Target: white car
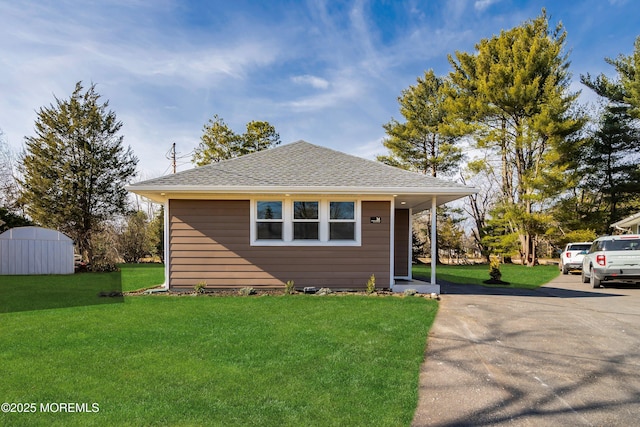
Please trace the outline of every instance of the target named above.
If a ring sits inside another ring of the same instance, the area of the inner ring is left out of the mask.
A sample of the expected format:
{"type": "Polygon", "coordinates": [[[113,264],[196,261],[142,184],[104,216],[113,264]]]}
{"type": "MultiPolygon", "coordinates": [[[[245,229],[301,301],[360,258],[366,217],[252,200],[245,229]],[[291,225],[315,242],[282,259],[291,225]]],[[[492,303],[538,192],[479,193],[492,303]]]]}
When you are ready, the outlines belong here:
{"type": "Polygon", "coordinates": [[[564,251],[561,253],[559,267],[563,274],[567,274],[573,270],[582,270],[583,259],[592,245],[592,242],[578,242],[576,243],[570,243],[566,245],[564,251]]]}
{"type": "Polygon", "coordinates": [[[604,236],[599,238],[594,241],[588,253],[583,259],[582,276],[583,283],[591,283],[594,288],[598,288],[608,282],[618,282],[635,284],[640,283],[640,235],[618,235],[614,236],[604,236]]]}

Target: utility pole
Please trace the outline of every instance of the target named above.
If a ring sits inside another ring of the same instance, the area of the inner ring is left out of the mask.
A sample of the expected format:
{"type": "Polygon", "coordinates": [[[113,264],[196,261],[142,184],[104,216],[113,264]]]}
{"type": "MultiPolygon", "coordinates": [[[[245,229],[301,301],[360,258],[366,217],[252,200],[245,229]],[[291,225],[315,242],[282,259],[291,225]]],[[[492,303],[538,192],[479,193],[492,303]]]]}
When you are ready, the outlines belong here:
{"type": "Polygon", "coordinates": [[[171,154],[172,166],[173,174],[177,173],[176,172],[176,145],[175,141],[172,145],[171,154]]]}
{"type": "Polygon", "coordinates": [[[188,157],[192,155],[193,151],[189,153],[183,155],[179,155],[176,150],[176,143],[174,142],[171,147],[167,152],[165,156],[171,162],[170,166],[173,174],[177,174],[177,161],[188,157]]]}

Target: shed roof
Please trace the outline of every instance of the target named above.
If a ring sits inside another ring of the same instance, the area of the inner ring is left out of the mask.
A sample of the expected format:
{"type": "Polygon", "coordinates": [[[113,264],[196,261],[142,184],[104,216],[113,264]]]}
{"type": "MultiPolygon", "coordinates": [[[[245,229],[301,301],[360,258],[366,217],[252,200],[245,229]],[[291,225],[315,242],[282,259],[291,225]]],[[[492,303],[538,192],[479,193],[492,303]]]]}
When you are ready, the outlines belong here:
{"type": "MultiPolygon", "coordinates": [[[[293,143],[165,176],[133,184],[127,187],[128,190],[159,201],[197,193],[242,193],[349,194],[368,194],[420,196],[421,204],[425,202],[425,195],[437,195],[439,204],[477,192],[477,190],[455,183],[408,171],[301,141],[293,143]]],[[[410,204],[416,208],[417,199],[410,204]]]]}
{"type": "Polygon", "coordinates": [[[0,234],[0,239],[7,240],[30,240],[53,241],[61,241],[72,242],[72,239],[61,232],[55,230],[32,226],[27,226],[23,227],[17,227],[7,230],[0,234]]]}

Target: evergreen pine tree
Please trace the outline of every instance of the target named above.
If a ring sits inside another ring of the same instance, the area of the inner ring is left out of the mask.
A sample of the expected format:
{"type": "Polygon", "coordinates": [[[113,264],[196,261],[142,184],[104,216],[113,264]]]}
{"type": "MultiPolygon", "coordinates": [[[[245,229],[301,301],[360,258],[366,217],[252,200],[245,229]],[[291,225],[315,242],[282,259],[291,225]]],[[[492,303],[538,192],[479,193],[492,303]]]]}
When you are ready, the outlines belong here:
{"type": "Polygon", "coordinates": [[[240,135],[235,133],[217,114],[204,126],[200,142],[194,153],[192,161],[195,165],[200,166],[229,159],[274,147],[280,144],[280,138],[274,127],[266,121],[251,121],[246,126],[246,133],[240,135]]]}
{"type": "Polygon", "coordinates": [[[460,147],[456,145],[459,136],[449,133],[450,130],[445,122],[447,114],[445,108],[446,95],[444,89],[445,81],[430,70],[417,79],[417,84],[406,89],[398,99],[401,114],[405,122],[400,122],[394,119],[383,126],[388,136],[382,144],[390,151],[388,156],[379,156],[378,160],[390,165],[418,172],[435,177],[439,174],[451,174],[460,163],[463,156],[460,147]]]}
{"type": "Polygon", "coordinates": [[[103,221],[126,211],[127,191],[123,188],[135,174],[137,159],[129,148],[123,147],[123,136],[118,135],[123,123],[118,121],[114,112],[107,109],[108,101],[102,103],[93,83],[85,92],[82,83],[78,82],[69,100],[55,99],[55,103],[39,109],[35,126],[35,136],[25,137],[25,149],[21,157],[21,200],[31,218],[39,224],[62,231],[73,239],[81,252],[90,261],[92,257],[91,236],[103,221]]]}
{"type": "Polygon", "coordinates": [[[449,59],[454,69],[450,74],[452,84],[450,110],[460,128],[470,130],[477,141],[477,147],[495,155],[502,185],[501,208],[505,216],[510,218],[509,227],[519,236],[521,257],[529,265],[535,265],[535,245],[546,219],[542,209],[544,202],[559,194],[566,186],[567,164],[573,160],[578,144],[577,133],[586,121],[573,108],[578,94],[569,92],[569,62],[563,51],[566,35],[561,25],[550,30],[546,11],[542,15],[519,26],[476,44],[476,54],[458,53],[449,59]]]}

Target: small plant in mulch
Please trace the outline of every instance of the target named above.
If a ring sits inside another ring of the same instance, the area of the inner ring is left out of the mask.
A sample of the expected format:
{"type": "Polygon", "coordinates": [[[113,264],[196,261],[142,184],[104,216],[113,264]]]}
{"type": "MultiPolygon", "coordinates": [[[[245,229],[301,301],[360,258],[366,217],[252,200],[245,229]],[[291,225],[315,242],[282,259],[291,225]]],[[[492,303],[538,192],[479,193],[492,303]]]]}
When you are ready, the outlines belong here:
{"type": "Polygon", "coordinates": [[[332,289],[328,288],[324,287],[326,288],[321,288],[321,289],[317,291],[315,295],[324,296],[324,295],[328,295],[334,293],[334,292],[332,289]]]}
{"type": "Polygon", "coordinates": [[[403,293],[404,296],[414,296],[418,293],[416,289],[405,289],[403,293]]]}
{"type": "Polygon", "coordinates": [[[294,285],[294,281],[292,280],[290,280],[286,282],[284,291],[285,295],[292,295],[295,291],[294,285]]]}
{"type": "Polygon", "coordinates": [[[194,290],[196,294],[203,294],[205,291],[206,286],[206,282],[204,281],[200,281],[194,286],[194,290]]]}
{"type": "Polygon", "coordinates": [[[490,279],[482,282],[486,284],[505,285],[509,285],[510,283],[501,280],[502,274],[500,270],[500,258],[495,255],[490,256],[489,273],[490,279]]]}
{"type": "Polygon", "coordinates": [[[372,294],[374,293],[376,289],[375,276],[373,273],[368,280],[366,284],[366,293],[368,294],[372,294]]]}
{"type": "Polygon", "coordinates": [[[250,287],[242,287],[238,292],[239,295],[243,296],[247,296],[256,294],[256,290],[254,288],[250,287]]]}

